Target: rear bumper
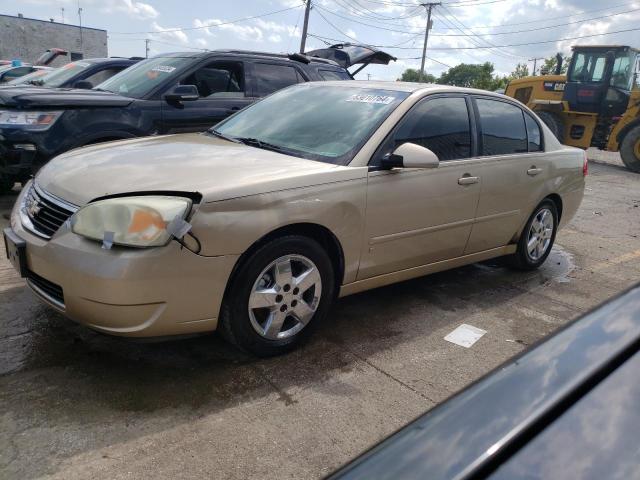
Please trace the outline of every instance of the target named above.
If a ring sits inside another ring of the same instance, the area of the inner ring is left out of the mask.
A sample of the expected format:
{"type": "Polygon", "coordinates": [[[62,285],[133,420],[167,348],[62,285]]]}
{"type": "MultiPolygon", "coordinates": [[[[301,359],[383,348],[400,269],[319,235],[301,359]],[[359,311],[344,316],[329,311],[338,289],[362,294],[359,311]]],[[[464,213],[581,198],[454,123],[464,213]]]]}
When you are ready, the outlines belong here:
{"type": "MultiPolygon", "coordinates": [[[[44,301],[74,321],[108,334],[139,337],[167,336],[216,330],[219,310],[229,276],[237,260],[237,256],[203,257],[184,249],[175,241],[162,248],[142,249],[120,248],[115,246],[110,250],[102,249],[100,244],[83,238],[73,233],[65,225],[48,241],[33,235],[22,227],[16,206],[11,217],[11,227],[17,235],[26,241],[27,284],[44,301]]],[[[21,194],[16,205],[20,204],[21,194]]]]}

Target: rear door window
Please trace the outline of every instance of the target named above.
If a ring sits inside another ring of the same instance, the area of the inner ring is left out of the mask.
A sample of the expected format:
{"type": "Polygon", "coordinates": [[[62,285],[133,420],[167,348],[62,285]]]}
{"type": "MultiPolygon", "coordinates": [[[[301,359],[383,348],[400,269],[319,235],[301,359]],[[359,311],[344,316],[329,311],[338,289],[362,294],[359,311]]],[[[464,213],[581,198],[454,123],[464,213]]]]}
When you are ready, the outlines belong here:
{"type": "Polygon", "coordinates": [[[433,151],[441,161],[469,158],[471,154],[471,136],[469,115],[465,98],[461,97],[442,97],[424,100],[411,110],[404,118],[393,136],[393,145],[389,146],[391,151],[404,143],[410,142],[427,148],[433,151]]]}
{"type": "Polygon", "coordinates": [[[510,103],[494,100],[479,98],[476,101],[480,118],[480,123],[482,134],[482,155],[489,156],[522,153],[528,151],[527,138],[527,130],[525,126],[524,115],[522,109],[510,103]]]}
{"type": "Polygon", "coordinates": [[[286,65],[266,63],[254,63],[253,67],[258,96],[264,96],[291,85],[301,82],[301,77],[294,67],[286,65]]]}

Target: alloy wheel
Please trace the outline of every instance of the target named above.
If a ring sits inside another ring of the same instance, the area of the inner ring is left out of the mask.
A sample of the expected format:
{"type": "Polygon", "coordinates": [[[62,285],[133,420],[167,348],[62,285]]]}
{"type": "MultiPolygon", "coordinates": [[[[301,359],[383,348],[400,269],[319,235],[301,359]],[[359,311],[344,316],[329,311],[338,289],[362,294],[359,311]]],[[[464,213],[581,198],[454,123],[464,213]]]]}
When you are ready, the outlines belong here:
{"type": "Polygon", "coordinates": [[[262,272],[254,283],[248,301],[248,312],[252,326],[259,335],[270,340],[279,340],[291,337],[303,329],[313,317],[318,307],[322,292],[322,283],[319,270],[311,260],[301,255],[286,255],[271,262],[262,272]]]}
{"type": "Polygon", "coordinates": [[[541,208],[538,212],[531,223],[528,234],[527,241],[527,253],[529,257],[534,263],[545,255],[551,244],[554,228],[554,219],[551,210],[547,208],[541,208]]]}

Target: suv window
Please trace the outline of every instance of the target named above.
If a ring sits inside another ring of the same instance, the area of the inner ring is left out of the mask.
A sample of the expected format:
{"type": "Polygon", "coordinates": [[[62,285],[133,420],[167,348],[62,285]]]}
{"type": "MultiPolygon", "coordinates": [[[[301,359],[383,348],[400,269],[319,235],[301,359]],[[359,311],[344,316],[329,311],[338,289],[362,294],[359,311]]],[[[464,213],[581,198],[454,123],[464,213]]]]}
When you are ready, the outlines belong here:
{"type": "Polygon", "coordinates": [[[502,101],[484,99],[476,99],[480,120],[482,135],[482,155],[500,155],[527,152],[527,131],[525,127],[523,110],[516,106],[502,101]]]}
{"type": "Polygon", "coordinates": [[[350,78],[348,74],[344,71],[336,70],[329,70],[319,69],[318,72],[322,79],[327,81],[334,80],[349,80],[350,78]]]}
{"type": "Polygon", "coordinates": [[[540,128],[537,122],[529,115],[525,113],[525,121],[527,130],[528,144],[528,151],[533,152],[542,151],[541,133],[540,128]]]}
{"type": "Polygon", "coordinates": [[[461,97],[439,97],[441,98],[426,99],[413,108],[403,119],[393,135],[390,143],[386,145],[383,154],[389,153],[402,144],[409,142],[428,148],[434,152],[441,161],[467,158],[471,157],[471,136],[468,110],[465,98],[461,97]]]}
{"type": "Polygon", "coordinates": [[[262,63],[254,63],[254,73],[256,80],[258,95],[263,96],[267,95],[273,92],[294,84],[302,82],[294,67],[285,65],[262,63]]]}
{"type": "Polygon", "coordinates": [[[184,85],[195,85],[201,97],[244,97],[244,82],[243,65],[239,62],[221,62],[217,61],[199,69],[184,79],[180,83],[184,85]]]}

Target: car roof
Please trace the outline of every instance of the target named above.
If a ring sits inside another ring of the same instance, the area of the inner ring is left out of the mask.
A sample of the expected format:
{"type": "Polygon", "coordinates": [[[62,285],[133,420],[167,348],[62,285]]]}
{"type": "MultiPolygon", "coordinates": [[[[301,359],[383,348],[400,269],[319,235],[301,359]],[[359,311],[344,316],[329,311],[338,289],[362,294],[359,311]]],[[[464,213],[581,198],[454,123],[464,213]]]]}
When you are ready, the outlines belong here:
{"type": "Polygon", "coordinates": [[[336,81],[333,80],[320,82],[324,85],[346,88],[350,88],[357,86],[364,88],[379,89],[412,93],[417,92],[430,92],[472,93],[487,96],[494,96],[498,98],[505,98],[504,95],[497,93],[484,90],[446,85],[410,82],[388,81],[357,80],[346,82],[340,80],[336,81]]]}
{"type": "MultiPolygon", "coordinates": [[[[256,57],[275,58],[290,61],[296,61],[296,63],[305,64],[305,62],[297,61],[293,58],[291,56],[296,54],[274,53],[257,51],[226,49],[219,49],[203,52],[172,52],[159,54],[153,57],[154,58],[172,57],[183,58],[205,58],[209,56],[213,56],[223,54],[228,55],[249,56],[256,57]]],[[[322,58],[312,57],[307,57],[310,63],[316,63],[324,64],[342,69],[336,62],[322,58]]]]}
{"type": "Polygon", "coordinates": [[[70,62],[71,63],[84,62],[94,64],[112,62],[117,63],[135,63],[141,60],[141,58],[114,57],[108,57],[106,58],[93,58],[81,59],[70,62]]]}

